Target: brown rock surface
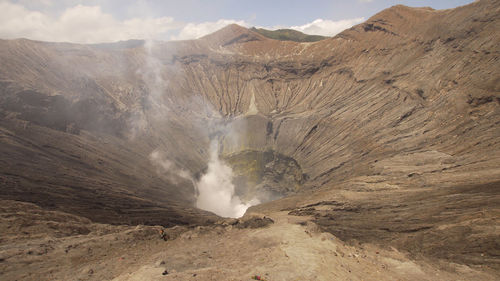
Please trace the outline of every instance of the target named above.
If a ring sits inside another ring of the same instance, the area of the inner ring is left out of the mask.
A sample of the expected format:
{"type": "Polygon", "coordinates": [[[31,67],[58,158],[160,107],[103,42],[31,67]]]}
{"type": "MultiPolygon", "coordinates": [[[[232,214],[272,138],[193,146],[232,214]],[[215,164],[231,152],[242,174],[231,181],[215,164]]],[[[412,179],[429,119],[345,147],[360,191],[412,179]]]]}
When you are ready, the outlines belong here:
{"type": "MultiPolygon", "coordinates": [[[[330,280],[334,279],[349,280],[495,280],[495,272],[487,269],[450,263],[437,264],[430,259],[411,260],[403,253],[393,248],[384,249],[372,244],[347,245],[329,233],[322,232],[305,217],[288,216],[286,212],[276,212],[271,219],[275,222],[258,227],[240,228],[232,222],[221,222],[210,226],[190,228],[176,226],[166,231],[172,239],[165,241],[160,237],[160,227],[148,226],[114,226],[92,223],[86,219],[59,212],[45,211],[32,204],[3,200],[0,229],[4,231],[0,248],[0,272],[3,280],[251,280],[252,276],[259,275],[268,280],[330,280]]],[[[253,215],[241,220],[252,223],[258,220],[253,215]]]]}
{"type": "MultiPolygon", "coordinates": [[[[105,224],[190,225],[210,224],[219,218],[194,208],[195,192],[192,182],[183,176],[186,171],[195,180],[206,170],[210,141],[219,141],[222,157],[239,168],[240,177],[265,190],[292,196],[251,208],[278,220],[270,228],[284,235],[301,227],[287,222],[302,218],[305,225],[315,223],[320,231],[328,232],[356,247],[358,241],[388,252],[393,247],[408,262],[437,263],[440,267],[405,264],[397,264],[413,272],[394,273],[393,279],[416,275],[408,280],[452,280],[464,272],[485,271],[479,279],[495,279],[489,273],[498,276],[499,264],[500,149],[499,1],[477,1],[469,5],[449,10],[395,6],[332,38],[312,43],[271,40],[235,24],[195,41],[94,45],[37,42],[23,39],[0,41],[0,198],[35,203],[47,211],[65,212],[105,224]],[[166,158],[155,162],[149,156],[157,150],[166,158]],[[435,270],[451,273],[443,278],[431,277],[435,270]]],[[[268,235],[249,229],[219,233],[211,228],[197,244],[219,238],[220,243],[244,243],[243,235],[268,235]]],[[[178,274],[216,275],[217,264],[200,257],[198,268],[188,268],[178,265],[178,274]]],[[[3,271],[21,279],[22,268],[12,269],[10,256],[2,260],[3,271]]],[[[133,280],[160,268],[151,268],[147,267],[119,278],[133,280]]],[[[268,260],[259,261],[260,254],[249,256],[249,265],[266,264],[268,260]]],[[[88,233],[68,232],[70,239],[84,239],[88,233]]],[[[51,236],[55,235],[43,222],[39,232],[51,236]]],[[[101,277],[105,279],[118,276],[124,267],[101,277]]],[[[172,245],[177,252],[189,253],[180,246],[188,240],[172,245]]],[[[251,272],[235,271],[232,276],[248,276],[251,272]]],[[[121,227],[101,226],[123,234],[121,227]]],[[[266,246],[257,246],[247,251],[265,251],[266,246]]],[[[314,273],[305,272],[303,278],[314,279],[314,273]]],[[[284,275],[275,275],[276,281],[289,277],[284,275]]],[[[373,268],[360,268],[361,272],[368,272],[373,268]]],[[[234,263],[219,267],[235,268],[234,263]]],[[[28,208],[14,203],[13,208],[28,208]]],[[[13,242],[2,235],[2,241],[13,242]]],[[[313,251],[306,255],[321,255],[313,251]]]]}

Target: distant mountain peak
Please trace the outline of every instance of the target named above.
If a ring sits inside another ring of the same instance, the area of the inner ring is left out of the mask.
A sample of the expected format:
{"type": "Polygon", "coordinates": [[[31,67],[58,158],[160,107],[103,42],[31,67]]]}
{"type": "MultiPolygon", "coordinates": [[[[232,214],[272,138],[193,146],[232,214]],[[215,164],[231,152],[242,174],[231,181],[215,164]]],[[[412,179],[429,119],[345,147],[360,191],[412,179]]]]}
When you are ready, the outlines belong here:
{"type": "Polygon", "coordinates": [[[236,24],[231,24],[215,32],[205,36],[200,39],[219,45],[224,46],[235,44],[238,43],[243,43],[253,41],[259,41],[266,40],[265,37],[249,29],[236,24]]]}

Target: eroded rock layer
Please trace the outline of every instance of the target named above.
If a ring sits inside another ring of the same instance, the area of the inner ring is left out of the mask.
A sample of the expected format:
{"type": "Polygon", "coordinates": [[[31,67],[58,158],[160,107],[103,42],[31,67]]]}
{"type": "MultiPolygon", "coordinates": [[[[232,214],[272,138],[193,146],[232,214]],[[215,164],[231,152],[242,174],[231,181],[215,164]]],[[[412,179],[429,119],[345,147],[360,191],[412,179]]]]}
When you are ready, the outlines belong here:
{"type": "MultiPolygon", "coordinates": [[[[303,216],[305,206],[336,197],[338,192],[357,193],[363,200],[342,195],[345,200],[353,200],[353,212],[327,207],[308,211],[324,229],[346,239],[386,242],[397,238],[397,245],[405,249],[421,248],[424,255],[446,247],[436,241],[448,222],[457,227],[465,220],[449,220],[458,213],[478,221],[453,230],[466,241],[472,240],[486,222],[498,225],[500,166],[500,118],[499,31],[500,6],[498,1],[479,1],[449,11],[395,6],[332,38],[312,43],[273,40],[239,26],[232,25],[198,40],[173,42],[136,42],[129,44],[84,45],[20,40],[0,40],[0,156],[1,198],[33,202],[43,207],[77,214],[99,222],[166,225],[208,223],[214,216],[194,208],[195,188],[185,173],[196,180],[205,171],[210,153],[210,143],[217,141],[221,157],[234,166],[242,185],[252,185],[252,189],[237,190],[242,197],[252,197],[248,190],[264,189],[277,197],[298,193],[298,197],[258,207],[268,211],[280,205],[303,216]],[[463,186],[477,186],[488,195],[471,191],[472,201],[451,200],[463,186]],[[420,214],[422,220],[408,228],[400,225],[391,208],[407,220],[420,214]],[[365,231],[370,224],[357,225],[354,221],[382,222],[388,219],[390,224],[375,231],[365,231]],[[446,205],[446,209],[420,208],[419,199],[446,205]],[[418,191],[422,194],[438,192],[441,199],[434,201],[423,195],[415,196],[400,195],[418,191]],[[421,231],[434,235],[430,243],[418,235],[421,231]],[[375,220],[369,219],[378,207],[384,210],[375,220]],[[386,208],[394,200],[399,203],[386,208]]],[[[465,249],[452,247],[435,255],[463,262],[481,263],[478,257],[487,256],[482,262],[498,267],[498,252],[483,249],[498,247],[498,229],[494,228],[465,249]]]]}

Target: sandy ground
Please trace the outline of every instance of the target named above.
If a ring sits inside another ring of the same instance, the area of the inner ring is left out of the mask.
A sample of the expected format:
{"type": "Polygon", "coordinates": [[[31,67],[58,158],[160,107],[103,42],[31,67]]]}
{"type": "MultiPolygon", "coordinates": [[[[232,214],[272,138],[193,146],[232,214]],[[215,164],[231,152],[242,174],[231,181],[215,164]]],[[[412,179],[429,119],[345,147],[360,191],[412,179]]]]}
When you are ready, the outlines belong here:
{"type": "Polygon", "coordinates": [[[274,222],[264,226],[261,219],[264,215],[250,214],[240,220],[223,220],[212,226],[191,228],[177,227],[165,229],[170,239],[164,242],[159,233],[162,227],[142,226],[133,227],[96,224],[82,218],[58,212],[45,211],[31,204],[3,200],[1,217],[0,280],[251,280],[254,275],[260,275],[262,280],[498,280],[495,272],[446,262],[424,260],[411,260],[405,254],[394,249],[384,249],[371,244],[348,245],[329,233],[322,233],[309,217],[290,215],[286,212],[274,212],[270,216],[274,222]]]}
{"type": "Polygon", "coordinates": [[[450,265],[448,271],[440,269],[429,263],[412,261],[396,250],[384,250],[369,244],[349,246],[328,233],[320,233],[315,225],[307,222],[307,218],[298,218],[287,215],[287,212],[274,213],[273,219],[275,223],[267,227],[256,229],[233,229],[229,226],[224,230],[217,228],[206,233],[200,230],[186,232],[178,239],[166,243],[165,249],[154,256],[155,264],[143,265],[117,277],[113,280],[250,280],[257,274],[265,280],[495,280],[493,276],[478,272],[465,266],[450,265]],[[161,275],[166,268],[168,275],[161,275]]]}

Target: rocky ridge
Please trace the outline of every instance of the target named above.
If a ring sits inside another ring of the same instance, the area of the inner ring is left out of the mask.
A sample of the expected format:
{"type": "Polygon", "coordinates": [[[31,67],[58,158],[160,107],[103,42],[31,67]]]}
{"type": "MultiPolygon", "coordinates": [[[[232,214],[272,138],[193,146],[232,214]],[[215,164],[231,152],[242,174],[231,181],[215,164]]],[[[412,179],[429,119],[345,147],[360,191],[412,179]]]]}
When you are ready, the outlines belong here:
{"type": "Polygon", "coordinates": [[[0,41],[0,108],[1,198],[35,203],[46,209],[66,212],[88,218],[95,222],[116,224],[207,225],[219,219],[193,207],[195,192],[192,182],[182,177],[180,171],[187,171],[195,180],[206,168],[210,142],[220,143],[222,157],[240,167],[239,173],[260,187],[289,197],[251,208],[250,212],[306,217],[321,229],[349,242],[371,243],[408,252],[414,259],[429,258],[498,269],[498,218],[500,170],[499,130],[500,90],[498,67],[500,38],[497,30],[500,12],[499,1],[478,1],[469,5],[448,10],[395,6],[332,38],[310,43],[272,40],[235,24],[195,41],[165,42],[137,42],[104,46],[38,42],[24,39],[0,41]],[[171,168],[166,171],[149,157],[156,150],[167,158],[171,168]],[[287,159],[292,168],[266,174],[266,165],[284,166],[280,159],[287,159]],[[264,155],[279,155],[278,160],[249,162],[244,159],[268,159],[264,155]]]}

